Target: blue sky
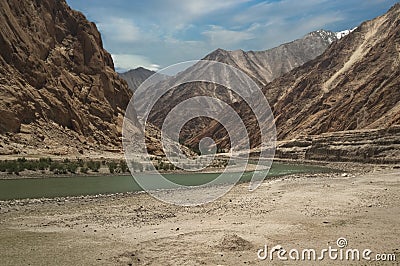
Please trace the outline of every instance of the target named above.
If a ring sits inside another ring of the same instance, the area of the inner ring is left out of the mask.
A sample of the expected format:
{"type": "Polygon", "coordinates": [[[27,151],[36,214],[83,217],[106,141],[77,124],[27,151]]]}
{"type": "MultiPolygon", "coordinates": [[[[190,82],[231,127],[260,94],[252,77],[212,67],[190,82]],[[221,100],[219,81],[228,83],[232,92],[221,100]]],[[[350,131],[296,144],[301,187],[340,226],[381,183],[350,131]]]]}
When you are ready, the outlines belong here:
{"type": "Polygon", "coordinates": [[[355,27],[365,20],[371,19],[384,13],[397,1],[391,0],[348,0],[344,1],[326,0],[282,0],[278,1],[242,0],[92,0],[66,0],[71,7],[84,13],[88,19],[96,23],[102,35],[105,48],[112,54],[117,70],[122,71],[141,66],[155,70],[183,61],[200,59],[217,48],[232,50],[240,49],[245,50],[264,50],[301,37],[307,33],[319,29],[338,31],[355,27]]]}

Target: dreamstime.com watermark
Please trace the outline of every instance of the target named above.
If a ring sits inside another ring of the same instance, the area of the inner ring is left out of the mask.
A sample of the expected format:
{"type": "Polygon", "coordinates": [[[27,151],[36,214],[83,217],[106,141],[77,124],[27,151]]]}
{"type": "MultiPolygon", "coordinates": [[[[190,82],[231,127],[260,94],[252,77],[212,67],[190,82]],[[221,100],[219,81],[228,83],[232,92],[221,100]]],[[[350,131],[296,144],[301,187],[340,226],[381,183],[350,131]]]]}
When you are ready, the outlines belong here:
{"type": "Polygon", "coordinates": [[[328,260],[351,261],[358,261],[362,260],[369,261],[383,261],[392,262],[396,261],[396,254],[392,253],[375,253],[370,249],[366,249],[360,250],[356,248],[348,248],[348,239],[340,237],[336,242],[336,247],[329,246],[326,248],[319,250],[310,248],[302,249],[295,249],[295,248],[288,250],[279,244],[269,249],[268,245],[265,246],[257,251],[257,256],[259,260],[277,260],[286,261],[290,260],[297,261],[317,261],[328,260]]]}

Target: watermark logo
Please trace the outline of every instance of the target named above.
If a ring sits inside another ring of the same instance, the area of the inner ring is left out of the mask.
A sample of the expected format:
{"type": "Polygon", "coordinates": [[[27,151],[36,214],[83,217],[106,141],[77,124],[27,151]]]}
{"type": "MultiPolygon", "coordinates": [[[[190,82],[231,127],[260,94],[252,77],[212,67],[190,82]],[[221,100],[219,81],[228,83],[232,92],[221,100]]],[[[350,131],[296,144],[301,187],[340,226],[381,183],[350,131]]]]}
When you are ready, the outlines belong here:
{"type": "Polygon", "coordinates": [[[143,189],[156,198],[169,203],[186,206],[205,204],[220,197],[229,191],[240,179],[249,164],[250,140],[246,126],[236,110],[231,106],[234,100],[245,102],[253,114],[259,129],[257,133],[262,146],[256,151],[263,160],[252,161],[254,171],[249,186],[249,190],[255,190],[265,178],[272,163],[275,151],[276,132],[274,118],[266,97],[256,83],[243,72],[231,66],[218,62],[201,60],[181,63],[167,67],[153,75],[141,84],[135,93],[127,108],[123,126],[123,145],[126,159],[134,179],[143,189]],[[194,186],[186,186],[173,181],[160,171],[153,161],[158,160],[158,164],[167,165],[171,168],[191,173],[201,171],[209,166],[218,155],[214,138],[206,137],[200,140],[198,149],[200,156],[190,156],[182,151],[180,133],[183,127],[190,121],[200,117],[211,118],[221,124],[228,134],[230,150],[225,152],[226,166],[218,177],[206,183],[194,186]],[[148,151],[146,139],[151,116],[155,109],[160,110],[160,104],[166,95],[189,88],[190,97],[177,104],[170,110],[166,110],[165,118],[162,122],[160,138],[165,157],[155,159],[148,151]],[[222,87],[235,99],[228,103],[223,101],[218,96],[222,87]],[[139,162],[148,171],[144,173],[135,173],[134,168],[139,162]],[[201,86],[206,86],[209,91],[206,95],[195,92],[201,86]],[[145,101],[134,101],[145,96],[145,101]],[[139,118],[139,126],[135,117],[139,118]]]}
{"type": "Polygon", "coordinates": [[[339,238],[338,238],[336,242],[338,247],[340,248],[344,248],[347,247],[348,243],[346,238],[341,237],[339,238]]]}
{"type": "Polygon", "coordinates": [[[329,260],[352,261],[358,261],[362,260],[369,261],[396,261],[396,254],[384,253],[375,253],[370,249],[366,249],[360,250],[356,248],[348,248],[348,242],[346,238],[342,237],[338,238],[334,247],[330,246],[324,249],[318,250],[310,248],[300,249],[293,248],[289,250],[280,245],[276,245],[269,249],[268,245],[265,246],[257,251],[257,256],[259,260],[280,260],[285,261],[289,260],[298,261],[316,261],[329,260]]]}

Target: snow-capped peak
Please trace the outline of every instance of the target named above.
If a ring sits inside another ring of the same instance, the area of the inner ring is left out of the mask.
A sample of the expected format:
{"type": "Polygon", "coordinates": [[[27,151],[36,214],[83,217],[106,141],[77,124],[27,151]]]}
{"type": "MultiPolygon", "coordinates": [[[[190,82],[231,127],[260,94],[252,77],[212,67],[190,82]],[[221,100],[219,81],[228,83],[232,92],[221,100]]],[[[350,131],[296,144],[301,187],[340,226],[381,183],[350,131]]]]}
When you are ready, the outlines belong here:
{"type": "Polygon", "coordinates": [[[339,32],[335,32],[337,39],[340,39],[346,36],[355,30],[357,27],[354,28],[349,30],[344,30],[339,32]]]}
{"type": "Polygon", "coordinates": [[[329,31],[321,29],[310,33],[309,34],[313,36],[318,36],[327,41],[330,43],[331,43],[336,40],[336,33],[329,31]]]}

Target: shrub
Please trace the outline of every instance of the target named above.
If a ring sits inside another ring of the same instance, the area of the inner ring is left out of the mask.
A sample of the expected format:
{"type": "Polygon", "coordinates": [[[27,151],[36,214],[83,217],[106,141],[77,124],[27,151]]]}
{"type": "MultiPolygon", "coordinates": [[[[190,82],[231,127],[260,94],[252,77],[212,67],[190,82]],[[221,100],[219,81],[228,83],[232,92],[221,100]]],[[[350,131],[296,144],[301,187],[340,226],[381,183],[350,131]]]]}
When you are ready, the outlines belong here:
{"type": "Polygon", "coordinates": [[[89,169],[86,167],[81,167],[80,170],[81,173],[86,174],[87,174],[89,169]]]}
{"type": "Polygon", "coordinates": [[[67,170],[64,164],[59,163],[57,162],[53,162],[50,166],[50,171],[51,171],[55,174],[67,174],[67,170]]]}
{"type": "Polygon", "coordinates": [[[6,163],[6,170],[8,174],[16,173],[14,174],[19,175],[19,172],[22,171],[20,166],[18,162],[19,161],[10,161],[6,163]]]}
{"type": "Polygon", "coordinates": [[[100,162],[96,161],[91,161],[93,160],[89,161],[87,164],[87,167],[94,172],[98,172],[100,168],[101,165],[100,162]]]}
{"type": "Polygon", "coordinates": [[[52,161],[52,159],[48,157],[49,158],[41,158],[40,157],[39,162],[44,162],[50,164],[52,161]]]}
{"type": "Polygon", "coordinates": [[[6,161],[0,161],[0,172],[6,172],[7,168],[7,164],[6,161]]]}
{"type": "Polygon", "coordinates": [[[108,162],[108,165],[107,163],[110,173],[115,173],[115,171],[117,168],[117,163],[113,162],[108,162]]]}
{"type": "Polygon", "coordinates": [[[85,165],[84,161],[82,160],[84,159],[79,158],[78,157],[77,162],[79,166],[80,167],[84,167],[85,165]]]}
{"type": "Polygon", "coordinates": [[[128,172],[129,171],[128,166],[125,160],[121,160],[119,164],[120,168],[122,173],[128,172]]]}
{"type": "Polygon", "coordinates": [[[76,163],[72,163],[74,162],[67,164],[66,167],[69,172],[75,174],[78,168],[78,164],[76,163]]]}
{"type": "Polygon", "coordinates": [[[41,162],[40,159],[37,163],[37,168],[38,170],[42,170],[42,171],[48,168],[49,167],[47,162],[41,162]]]}
{"type": "Polygon", "coordinates": [[[49,168],[52,162],[52,159],[50,158],[40,158],[38,164],[39,171],[40,170],[44,170],[49,168]]]}
{"type": "Polygon", "coordinates": [[[23,163],[27,162],[27,159],[24,157],[20,158],[18,158],[17,161],[19,163],[23,163]]]}
{"type": "Polygon", "coordinates": [[[28,169],[26,170],[36,171],[38,167],[38,161],[27,161],[23,163],[20,163],[21,168],[28,169]]]}
{"type": "Polygon", "coordinates": [[[60,164],[57,162],[52,162],[49,167],[49,170],[53,172],[57,169],[60,168],[60,164]]]}

